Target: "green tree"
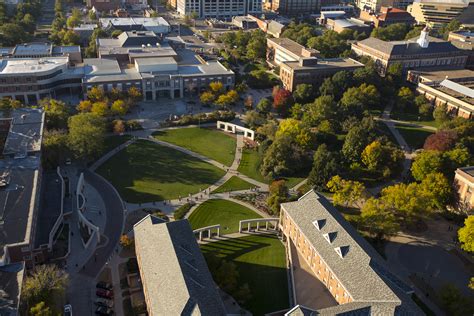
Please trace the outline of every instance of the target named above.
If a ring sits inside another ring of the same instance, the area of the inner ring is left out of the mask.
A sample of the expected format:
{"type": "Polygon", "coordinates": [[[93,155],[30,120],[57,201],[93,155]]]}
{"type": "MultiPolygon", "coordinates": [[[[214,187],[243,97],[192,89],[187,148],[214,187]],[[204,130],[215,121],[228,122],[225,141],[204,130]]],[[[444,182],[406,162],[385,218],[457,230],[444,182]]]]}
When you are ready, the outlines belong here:
{"type": "Polygon", "coordinates": [[[82,22],[82,15],[81,11],[77,8],[73,8],[70,16],[67,20],[67,27],[72,29],[73,28],[80,25],[82,22]]]}
{"type": "Polygon", "coordinates": [[[407,108],[410,109],[414,102],[414,94],[410,88],[406,87],[401,87],[398,92],[397,97],[397,107],[401,110],[406,110],[407,108]]]}
{"type": "Polygon", "coordinates": [[[45,302],[43,300],[32,307],[31,306],[30,311],[31,315],[36,316],[52,316],[52,312],[50,308],[46,306],[45,302]]]}
{"type": "Polygon", "coordinates": [[[251,111],[247,111],[244,116],[243,121],[249,128],[254,129],[265,124],[266,120],[264,116],[260,113],[256,111],[252,110],[251,111]]]}
{"type": "Polygon", "coordinates": [[[270,209],[272,214],[277,215],[275,214],[279,214],[280,208],[280,204],[287,201],[289,192],[288,193],[288,188],[286,185],[286,181],[284,180],[276,180],[278,181],[274,181],[270,184],[269,191],[269,195],[267,199],[267,204],[270,209]]]}
{"type": "Polygon", "coordinates": [[[309,126],[315,126],[319,125],[322,121],[335,119],[337,110],[337,107],[332,96],[328,95],[324,95],[317,98],[311,103],[306,105],[303,112],[303,122],[309,126]]]}
{"type": "Polygon", "coordinates": [[[43,99],[39,101],[39,106],[45,111],[46,121],[46,125],[48,129],[62,129],[66,128],[67,124],[67,120],[70,115],[70,112],[68,107],[63,101],[59,101],[54,99],[43,99]]]}
{"type": "Polygon", "coordinates": [[[85,51],[85,56],[89,58],[93,58],[97,57],[97,46],[96,39],[98,38],[105,37],[107,36],[107,32],[103,29],[99,27],[94,30],[92,34],[90,39],[89,44],[85,51]]]}
{"type": "Polygon", "coordinates": [[[111,108],[112,113],[119,116],[124,116],[128,111],[128,107],[126,103],[122,100],[117,100],[112,103],[111,108]]]}
{"type": "Polygon", "coordinates": [[[265,152],[262,165],[261,166],[261,171],[264,176],[271,178],[275,178],[294,174],[299,171],[306,169],[307,165],[308,165],[307,154],[292,138],[286,135],[279,137],[277,137],[265,152]]]}
{"type": "Polygon", "coordinates": [[[433,112],[433,116],[437,123],[443,123],[449,120],[449,118],[448,109],[446,104],[443,104],[436,106],[433,112]]]}
{"type": "Polygon", "coordinates": [[[313,95],[313,86],[310,84],[298,84],[293,92],[293,97],[295,101],[295,102],[306,103],[310,101],[313,95]]]}
{"type": "Polygon", "coordinates": [[[433,210],[430,203],[431,195],[420,189],[420,185],[417,183],[413,183],[407,184],[402,183],[390,186],[383,189],[381,195],[382,202],[388,207],[398,216],[407,221],[411,221],[417,218],[419,218],[431,213],[433,210]]]}
{"type": "Polygon", "coordinates": [[[106,128],[105,127],[105,121],[103,118],[92,113],[80,113],[69,118],[68,122],[69,132],[68,141],[69,147],[76,157],[88,161],[94,158],[102,151],[103,147],[106,128]]]}
{"type": "MultiPolygon", "coordinates": [[[[319,89],[321,95],[329,95],[334,97],[334,99],[339,100],[344,92],[353,84],[353,76],[350,72],[346,71],[340,71],[336,73],[330,78],[326,78],[322,84],[319,89]]],[[[365,79],[361,82],[367,82],[365,79]]],[[[354,77],[355,79],[355,72],[354,77]]]]}
{"type": "Polygon", "coordinates": [[[257,111],[261,112],[262,113],[269,113],[271,110],[272,106],[271,101],[267,98],[262,98],[258,103],[256,107],[257,111]]]}
{"type": "Polygon", "coordinates": [[[276,132],[278,129],[278,124],[277,122],[273,120],[269,120],[268,122],[257,128],[257,134],[261,135],[272,141],[274,140],[276,132]]]}
{"type": "Polygon", "coordinates": [[[321,53],[322,57],[329,58],[339,57],[343,52],[350,48],[350,46],[344,38],[336,32],[332,30],[325,30],[322,35],[310,38],[307,42],[308,47],[317,49],[321,53]]]}
{"type": "Polygon", "coordinates": [[[91,111],[91,113],[95,114],[95,115],[103,117],[109,115],[110,111],[108,104],[105,102],[99,101],[94,103],[93,103],[91,111]]]}
{"type": "Polygon", "coordinates": [[[6,23],[0,26],[1,42],[3,46],[13,46],[22,43],[29,41],[29,35],[25,32],[24,28],[19,25],[15,23],[6,23]]]}
{"type": "Polygon", "coordinates": [[[447,40],[450,32],[459,30],[461,28],[461,24],[459,20],[455,19],[452,19],[449,23],[445,24],[443,24],[441,28],[438,31],[439,34],[442,35],[445,40],[447,40]]]}
{"type": "Polygon", "coordinates": [[[366,196],[365,187],[362,183],[357,181],[347,180],[342,179],[338,174],[329,180],[327,184],[329,191],[333,193],[333,203],[336,205],[340,205],[346,207],[350,207],[355,205],[360,207],[360,203],[366,200],[366,196]]]}
{"type": "Polygon", "coordinates": [[[431,198],[429,199],[430,207],[436,210],[440,210],[441,211],[445,209],[447,205],[450,201],[453,195],[452,187],[447,178],[441,173],[429,173],[423,180],[420,185],[420,190],[422,191],[422,195],[430,196],[431,198]]]}
{"type": "Polygon", "coordinates": [[[345,91],[340,101],[344,112],[348,115],[354,115],[352,116],[362,117],[363,112],[368,109],[377,105],[380,99],[380,95],[377,90],[375,86],[363,83],[358,87],[352,87],[345,91]]]}
{"type": "Polygon", "coordinates": [[[411,171],[414,178],[418,181],[422,181],[428,174],[433,173],[442,172],[444,164],[443,158],[441,153],[437,151],[424,150],[416,156],[413,163],[411,167],[411,171]]]}
{"type": "Polygon", "coordinates": [[[44,168],[54,168],[58,166],[64,159],[68,150],[68,142],[67,144],[68,137],[67,133],[63,130],[45,130],[43,137],[42,150],[42,160],[44,168]]]}
{"type": "Polygon", "coordinates": [[[291,118],[281,121],[278,129],[276,133],[276,137],[288,136],[295,142],[299,145],[304,148],[308,148],[311,144],[311,135],[308,128],[306,128],[302,122],[291,118]]]}
{"type": "Polygon", "coordinates": [[[362,153],[361,158],[362,161],[370,171],[381,171],[383,175],[387,177],[397,173],[401,171],[403,165],[404,155],[402,151],[394,146],[389,144],[384,144],[378,140],[371,142],[371,144],[367,145],[362,153]]]}
{"type": "Polygon", "coordinates": [[[69,279],[67,273],[54,265],[37,265],[27,277],[22,289],[22,297],[28,301],[32,305],[44,301],[46,306],[50,306],[50,303],[55,303],[54,299],[55,295],[61,296],[64,292],[68,284],[69,279]]]}
{"type": "Polygon", "coordinates": [[[105,99],[105,94],[104,90],[100,87],[96,86],[93,86],[87,93],[87,97],[92,103],[104,101],[105,99]]]}
{"type": "Polygon", "coordinates": [[[447,314],[455,316],[472,315],[474,312],[474,308],[472,300],[464,296],[458,288],[454,285],[450,284],[446,284],[440,289],[439,293],[439,297],[442,305],[447,314]]]}
{"type": "Polygon", "coordinates": [[[371,38],[372,37],[378,38],[385,41],[394,41],[401,40],[405,39],[407,33],[408,33],[409,29],[408,25],[404,23],[398,23],[383,27],[378,27],[373,29],[371,34],[371,38]]]}
{"type": "Polygon", "coordinates": [[[464,222],[464,226],[458,230],[458,238],[462,249],[468,252],[474,252],[474,216],[472,215],[466,218],[464,222]]]}
{"type": "Polygon", "coordinates": [[[361,210],[361,214],[360,219],[358,223],[378,239],[383,239],[384,237],[393,235],[397,233],[400,229],[397,219],[387,206],[384,204],[382,200],[373,198],[369,198],[363,206],[361,210]]]}
{"type": "Polygon", "coordinates": [[[367,145],[371,142],[372,138],[369,132],[365,127],[360,125],[356,125],[350,129],[347,135],[346,135],[342,149],[342,153],[346,160],[350,162],[356,162],[360,160],[361,154],[367,145]]]}
{"type": "Polygon", "coordinates": [[[326,144],[321,144],[318,148],[315,153],[313,159],[313,165],[310,173],[308,177],[308,183],[317,190],[320,191],[327,189],[326,185],[330,179],[340,171],[340,166],[338,162],[337,155],[329,151],[326,144]]]}

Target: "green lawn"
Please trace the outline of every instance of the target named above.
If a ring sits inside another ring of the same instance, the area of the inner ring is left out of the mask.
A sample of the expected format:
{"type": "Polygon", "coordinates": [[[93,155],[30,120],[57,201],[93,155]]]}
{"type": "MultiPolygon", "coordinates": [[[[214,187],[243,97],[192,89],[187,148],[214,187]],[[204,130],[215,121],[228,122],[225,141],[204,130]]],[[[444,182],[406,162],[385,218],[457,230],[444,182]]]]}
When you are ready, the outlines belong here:
{"type": "Polygon", "coordinates": [[[434,120],[434,118],[429,119],[425,118],[421,118],[420,115],[414,113],[410,113],[402,112],[392,111],[390,116],[392,119],[409,122],[415,124],[430,126],[438,128],[440,124],[440,123],[434,120]]]}
{"type": "Polygon", "coordinates": [[[153,136],[158,139],[164,141],[180,146],[195,152],[219,162],[227,166],[231,166],[235,156],[236,138],[219,131],[213,129],[203,128],[181,128],[179,129],[175,129],[157,132],[153,133],[153,136]]]}
{"type": "Polygon", "coordinates": [[[247,176],[255,180],[259,181],[263,183],[268,183],[268,180],[260,174],[259,168],[262,160],[262,158],[257,150],[244,149],[242,153],[242,158],[239,166],[238,171],[247,176]]]}
{"type": "Polygon", "coordinates": [[[237,203],[226,200],[216,199],[212,199],[207,201],[206,201],[197,207],[189,217],[189,220],[193,229],[195,229],[212,225],[221,224],[221,234],[228,234],[238,232],[239,224],[239,220],[258,218],[262,217],[250,209],[237,203]]]}
{"type": "Polygon", "coordinates": [[[113,184],[125,201],[133,203],[139,203],[172,199],[196,193],[214,183],[224,175],[224,171],[210,164],[179,151],[144,140],[139,140],[115,155],[98,168],[97,172],[103,176],[113,184]]]}
{"type": "MultiPolygon", "coordinates": [[[[251,292],[250,298],[241,305],[245,308],[250,311],[253,315],[260,316],[267,313],[289,308],[288,293],[288,287],[285,254],[285,249],[283,245],[275,235],[251,235],[243,237],[208,243],[201,246],[204,255],[212,253],[222,257],[225,260],[233,262],[237,267],[239,273],[238,282],[239,285],[248,284],[251,292]]],[[[212,274],[217,271],[211,271],[212,274]]],[[[235,293],[228,293],[232,295],[235,293]]]]}
{"type": "Polygon", "coordinates": [[[407,143],[412,149],[418,149],[423,147],[426,138],[431,135],[433,131],[422,128],[407,126],[406,125],[396,124],[395,127],[400,133],[407,143]]]}
{"type": "Polygon", "coordinates": [[[256,186],[236,176],[232,176],[232,177],[225,182],[225,183],[211,193],[220,193],[233,191],[246,190],[254,187],[256,186]]]}

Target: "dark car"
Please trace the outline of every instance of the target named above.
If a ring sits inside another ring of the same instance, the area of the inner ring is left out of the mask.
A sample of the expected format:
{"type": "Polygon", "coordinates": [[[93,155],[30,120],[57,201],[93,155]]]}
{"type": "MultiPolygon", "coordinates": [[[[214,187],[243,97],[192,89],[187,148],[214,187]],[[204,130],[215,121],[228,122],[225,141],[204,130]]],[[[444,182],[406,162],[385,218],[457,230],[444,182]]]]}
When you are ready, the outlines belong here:
{"type": "Polygon", "coordinates": [[[111,284],[109,283],[103,282],[99,282],[96,284],[96,288],[104,289],[107,290],[111,290],[112,288],[111,284]]]}
{"type": "Polygon", "coordinates": [[[113,297],[113,292],[108,290],[102,289],[97,289],[96,294],[98,297],[109,298],[109,299],[113,297]]]}
{"type": "Polygon", "coordinates": [[[95,314],[100,315],[108,316],[113,314],[113,311],[107,307],[103,306],[98,306],[95,312],[95,314]]]}

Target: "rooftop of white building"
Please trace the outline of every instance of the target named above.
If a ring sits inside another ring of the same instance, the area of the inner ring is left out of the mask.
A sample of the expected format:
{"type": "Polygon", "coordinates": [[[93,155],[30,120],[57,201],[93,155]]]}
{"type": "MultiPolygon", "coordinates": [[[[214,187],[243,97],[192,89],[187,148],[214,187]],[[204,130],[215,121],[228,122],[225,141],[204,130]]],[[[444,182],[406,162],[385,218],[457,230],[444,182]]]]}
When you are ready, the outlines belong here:
{"type": "Polygon", "coordinates": [[[25,74],[43,72],[49,71],[59,67],[67,65],[69,58],[67,57],[52,57],[48,58],[28,59],[8,59],[0,60],[0,74],[25,74]]]}

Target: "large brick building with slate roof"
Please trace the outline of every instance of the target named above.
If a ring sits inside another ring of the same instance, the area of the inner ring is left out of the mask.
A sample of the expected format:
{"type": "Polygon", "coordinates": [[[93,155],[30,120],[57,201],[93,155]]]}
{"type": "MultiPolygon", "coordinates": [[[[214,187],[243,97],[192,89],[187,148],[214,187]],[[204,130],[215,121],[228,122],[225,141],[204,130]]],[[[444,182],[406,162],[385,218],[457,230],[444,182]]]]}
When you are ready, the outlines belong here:
{"type": "MultiPolygon", "coordinates": [[[[386,266],[384,261],[366,240],[360,236],[357,232],[330,203],[326,198],[312,190],[296,201],[281,204],[279,227],[289,247],[295,248],[308,265],[311,271],[329,291],[339,305],[319,309],[313,314],[324,315],[424,315],[410,298],[413,289],[398,279],[386,266]]],[[[290,310],[286,315],[304,315],[308,307],[301,307],[290,310]]],[[[296,304],[300,303],[296,295],[296,304]]],[[[314,300],[319,300],[315,295],[314,300]]]]}
{"type": "Polygon", "coordinates": [[[391,64],[400,63],[405,71],[419,68],[428,67],[465,68],[469,53],[458,48],[451,43],[446,41],[428,36],[428,30],[424,29],[418,38],[402,41],[384,41],[376,38],[370,37],[366,39],[352,44],[352,50],[359,56],[367,56],[373,59],[381,75],[385,75],[387,69],[391,64]]]}

